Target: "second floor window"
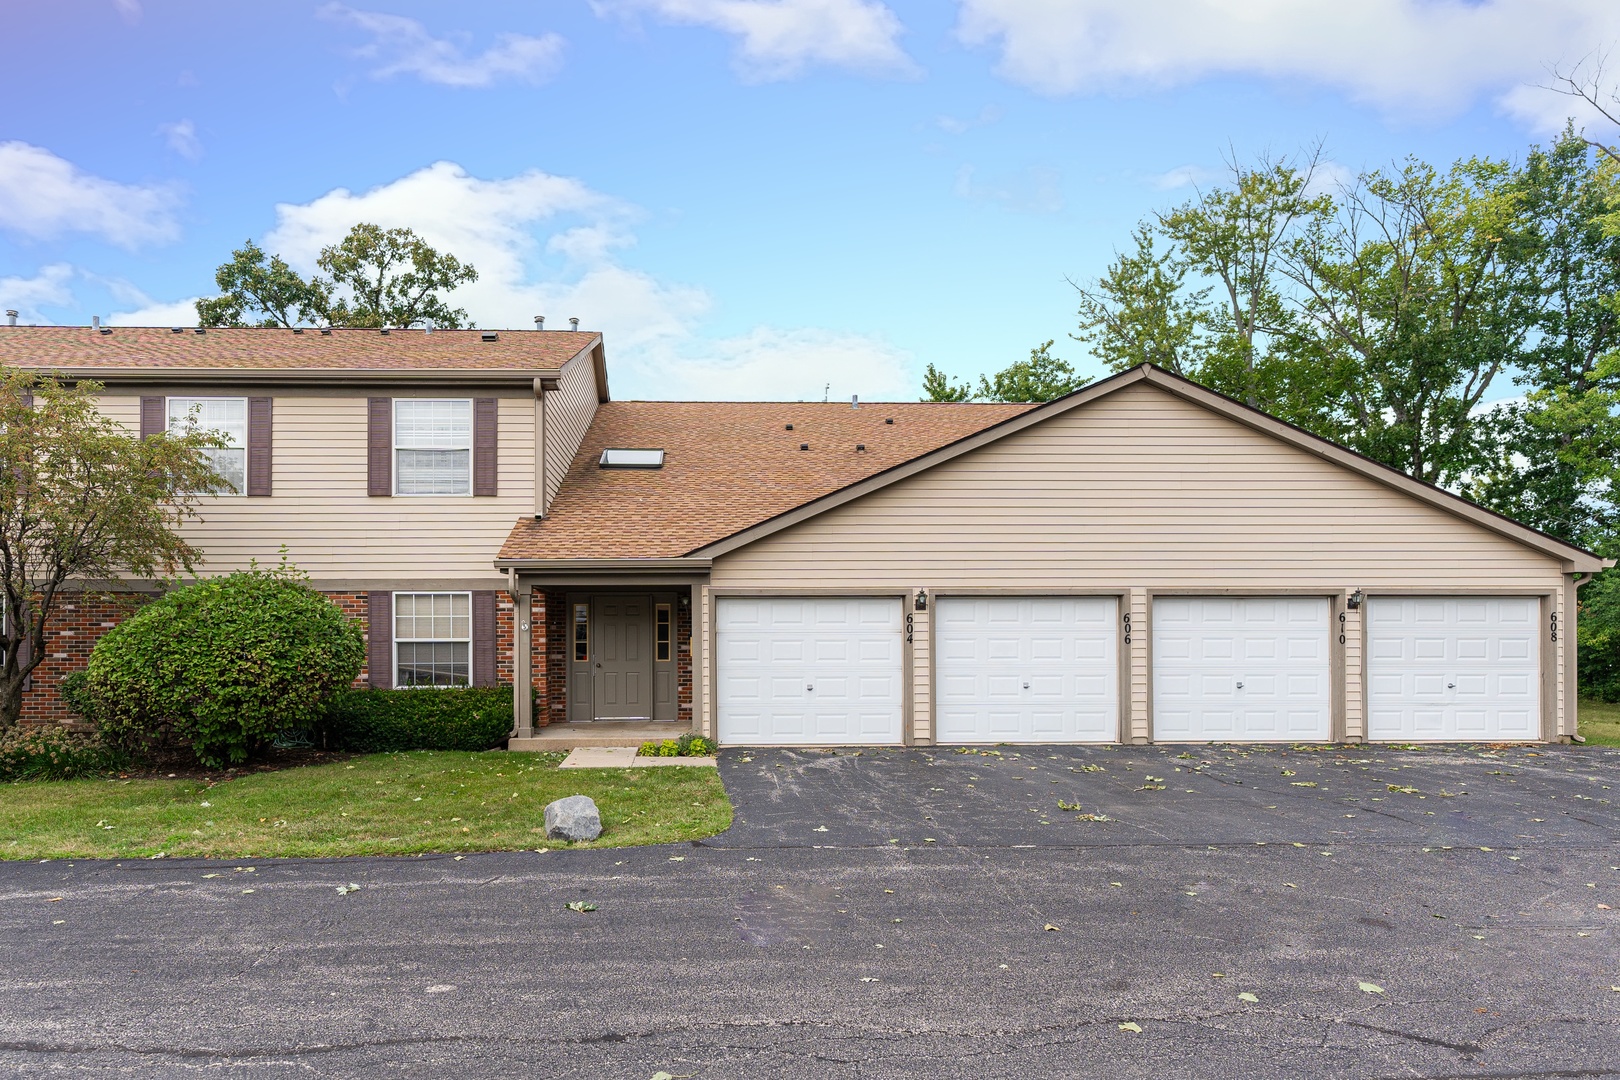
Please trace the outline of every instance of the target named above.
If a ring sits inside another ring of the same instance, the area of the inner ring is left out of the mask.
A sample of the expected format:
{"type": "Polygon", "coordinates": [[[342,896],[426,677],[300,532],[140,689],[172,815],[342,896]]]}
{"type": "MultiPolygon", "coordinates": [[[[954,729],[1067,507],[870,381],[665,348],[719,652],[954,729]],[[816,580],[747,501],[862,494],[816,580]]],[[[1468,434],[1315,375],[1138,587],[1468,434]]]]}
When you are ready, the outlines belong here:
{"type": "Polygon", "coordinates": [[[226,443],[225,447],[207,449],[205,454],[222,482],[213,492],[220,494],[242,494],[246,491],[247,399],[222,397],[168,397],[167,402],[167,416],[168,430],[173,433],[196,430],[219,435],[226,443]]]}
{"type": "Polygon", "coordinates": [[[472,426],[472,401],[465,399],[395,399],[394,407],[395,492],[400,495],[467,495],[471,493],[472,426]]]}

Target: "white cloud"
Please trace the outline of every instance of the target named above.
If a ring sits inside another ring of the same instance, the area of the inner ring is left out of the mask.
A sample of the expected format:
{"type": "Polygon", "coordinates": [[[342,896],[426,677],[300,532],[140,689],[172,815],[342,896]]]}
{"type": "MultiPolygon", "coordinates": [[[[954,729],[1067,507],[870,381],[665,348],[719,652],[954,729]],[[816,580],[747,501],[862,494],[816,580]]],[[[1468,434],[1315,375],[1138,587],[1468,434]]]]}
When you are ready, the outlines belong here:
{"type": "Polygon", "coordinates": [[[591,0],[598,14],[646,12],[669,22],[710,28],[739,37],[736,65],[743,76],[751,81],[771,81],[795,78],[810,66],[822,65],[878,74],[914,76],[919,69],[896,41],[904,28],[891,9],[877,0],[591,0]]]}
{"type": "Polygon", "coordinates": [[[107,325],[137,327],[152,327],[195,326],[198,322],[195,307],[196,297],[172,302],[159,302],[149,301],[132,311],[112,313],[105,321],[107,325]]]}
{"type": "Polygon", "coordinates": [[[959,37],[968,44],[999,48],[1001,73],[1011,80],[1049,94],[1140,91],[1186,84],[1215,75],[1244,75],[1308,81],[1338,88],[1357,100],[1391,112],[1443,115],[1468,107],[1483,96],[1519,98],[1517,88],[1543,80],[1546,64],[1573,61],[1620,36],[1620,5],[1611,0],[1359,0],[1353,3],[1303,3],[1295,0],[960,0],[959,37]]]}
{"type": "Polygon", "coordinates": [[[744,335],[705,341],[687,340],[644,353],[617,351],[617,365],[630,377],[619,380],[632,386],[637,397],[703,400],[815,400],[847,400],[853,393],[865,401],[915,400],[920,384],[911,354],[867,335],[812,329],[784,330],[761,326],[744,335]]]}
{"type": "Polygon", "coordinates": [[[90,233],[125,248],[176,240],[180,230],[173,214],[180,198],[174,185],[129,185],[91,175],[45,149],[18,141],[0,142],[0,227],[37,239],[48,239],[70,232],[90,233]]]}
{"type": "Polygon", "coordinates": [[[200,160],[203,155],[203,148],[197,136],[194,123],[189,118],[178,121],[159,125],[157,132],[163,136],[170,149],[192,163],[200,160]]]}
{"type": "Polygon", "coordinates": [[[960,135],[972,129],[991,125],[999,121],[1003,115],[1002,110],[994,105],[986,105],[975,117],[963,118],[946,115],[942,115],[936,118],[936,126],[949,134],[960,135]]]}
{"type": "Polygon", "coordinates": [[[1186,187],[1200,187],[1205,186],[1228,175],[1227,171],[1194,164],[1186,164],[1172,169],[1151,178],[1153,186],[1161,190],[1174,190],[1186,187]]]}
{"type": "Polygon", "coordinates": [[[1059,213],[1064,207],[1060,173],[1051,167],[1037,166],[985,180],[978,177],[977,171],[973,166],[965,165],[958,169],[954,189],[956,196],[970,200],[993,202],[1013,211],[1040,214],[1059,213]]]}
{"type": "Polygon", "coordinates": [[[64,262],[45,266],[33,278],[7,277],[0,278],[0,309],[17,310],[23,323],[50,323],[40,312],[43,306],[68,306],[73,298],[68,285],[74,274],[73,268],[64,262]]]}
{"type": "Polygon", "coordinates": [[[565,40],[553,32],[536,37],[512,33],[498,35],[495,44],[478,55],[466,55],[462,46],[450,40],[433,37],[421,22],[403,16],[359,10],[334,2],[317,9],[320,17],[354,26],[371,36],[371,42],[352,51],[356,57],[373,63],[371,77],[381,79],[410,74],[426,82],[457,88],[486,88],[505,78],[538,84],[555,74],[561,63],[565,40]]]}

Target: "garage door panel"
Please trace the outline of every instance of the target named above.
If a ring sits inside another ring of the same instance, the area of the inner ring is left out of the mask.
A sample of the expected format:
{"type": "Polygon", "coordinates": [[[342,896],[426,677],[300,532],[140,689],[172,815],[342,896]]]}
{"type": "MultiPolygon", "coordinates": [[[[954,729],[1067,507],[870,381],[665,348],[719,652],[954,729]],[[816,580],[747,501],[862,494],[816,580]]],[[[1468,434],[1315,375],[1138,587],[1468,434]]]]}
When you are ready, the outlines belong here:
{"type": "Polygon", "coordinates": [[[1219,598],[1160,598],[1154,602],[1152,645],[1155,738],[1161,741],[1229,739],[1324,739],[1330,736],[1331,688],[1328,607],[1326,598],[1219,598]]]}
{"type": "Polygon", "coordinates": [[[943,597],[936,602],[936,713],[939,742],[1043,742],[1112,741],[1118,737],[1118,611],[1116,599],[1091,597],[943,597]]]}
{"type": "Polygon", "coordinates": [[[1457,597],[1427,598],[1375,597],[1367,600],[1369,738],[1377,740],[1432,739],[1506,739],[1539,737],[1540,714],[1538,637],[1539,602],[1530,598],[1457,597]]]}
{"type": "Polygon", "coordinates": [[[841,598],[723,598],[718,600],[718,730],[720,741],[760,744],[895,743],[902,742],[903,655],[901,603],[897,600],[841,598]]]}

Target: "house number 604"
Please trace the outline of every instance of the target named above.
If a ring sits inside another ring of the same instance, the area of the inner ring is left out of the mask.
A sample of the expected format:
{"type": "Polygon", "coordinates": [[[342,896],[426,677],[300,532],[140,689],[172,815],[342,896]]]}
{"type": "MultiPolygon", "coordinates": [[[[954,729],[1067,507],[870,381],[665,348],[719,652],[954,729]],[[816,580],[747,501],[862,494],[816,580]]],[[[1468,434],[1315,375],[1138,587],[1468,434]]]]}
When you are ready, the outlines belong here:
{"type": "Polygon", "coordinates": [[[906,640],[909,644],[913,641],[914,621],[914,616],[908,612],[905,618],[906,640]]]}

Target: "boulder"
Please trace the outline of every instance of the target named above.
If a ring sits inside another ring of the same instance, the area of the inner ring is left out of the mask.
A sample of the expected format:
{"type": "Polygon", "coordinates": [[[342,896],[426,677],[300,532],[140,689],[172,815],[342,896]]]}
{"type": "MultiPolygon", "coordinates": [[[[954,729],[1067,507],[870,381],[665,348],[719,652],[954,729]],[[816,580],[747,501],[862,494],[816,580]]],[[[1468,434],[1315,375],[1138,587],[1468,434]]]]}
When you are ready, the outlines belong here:
{"type": "Polygon", "coordinates": [[[549,839],[558,839],[571,842],[595,840],[603,831],[598,809],[591,797],[576,795],[554,801],[546,806],[544,816],[546,834],[549,839]]]}

